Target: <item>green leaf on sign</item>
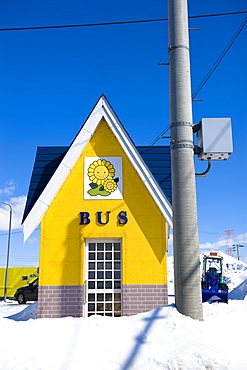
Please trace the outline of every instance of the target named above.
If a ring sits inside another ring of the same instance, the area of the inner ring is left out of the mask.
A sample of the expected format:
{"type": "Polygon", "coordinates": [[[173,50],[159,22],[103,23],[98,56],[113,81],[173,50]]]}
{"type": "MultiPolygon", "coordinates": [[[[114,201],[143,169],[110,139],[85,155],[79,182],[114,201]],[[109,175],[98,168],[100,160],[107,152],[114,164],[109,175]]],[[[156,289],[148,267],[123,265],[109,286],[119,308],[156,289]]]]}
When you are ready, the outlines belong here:
{"type": "Polygon", "coordinates": [[[92,183],[89,184],[92,189],[95,189],[99,186],[97,184],[92,182],[92,183]]]}
{"type": "Polygon", "coordinates": [[[110,192],[108,192],[105,190],[101,191],[99,191],[99,195],[103,196],[107,196],[110,195],[110,192]]]}
{"type": "Polygon", "coordinates": [[[90,196],[95,196],[99,194],[98,191],[97,187],[96,189],[92,189],[88,190],[88,194],[92,195],[90,196]]]}

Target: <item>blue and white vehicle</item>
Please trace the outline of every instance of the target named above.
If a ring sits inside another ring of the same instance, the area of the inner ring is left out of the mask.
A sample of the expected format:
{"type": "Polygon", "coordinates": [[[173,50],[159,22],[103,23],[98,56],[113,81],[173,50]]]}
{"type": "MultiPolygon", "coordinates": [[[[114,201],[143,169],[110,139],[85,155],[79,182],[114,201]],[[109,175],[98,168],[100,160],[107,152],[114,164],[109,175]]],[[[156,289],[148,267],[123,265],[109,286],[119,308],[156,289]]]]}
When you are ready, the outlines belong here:
{"type": "Polygon", "coordinates": [[[203,264],[201,285],[202,287],[202,302],[211,302],[209,303],[217,302],[221,302],[228,303],[228,287],[223,276],[223,257],[217,252],[211,252],[208,254],[204,254],[203,259],[203,264]]]}

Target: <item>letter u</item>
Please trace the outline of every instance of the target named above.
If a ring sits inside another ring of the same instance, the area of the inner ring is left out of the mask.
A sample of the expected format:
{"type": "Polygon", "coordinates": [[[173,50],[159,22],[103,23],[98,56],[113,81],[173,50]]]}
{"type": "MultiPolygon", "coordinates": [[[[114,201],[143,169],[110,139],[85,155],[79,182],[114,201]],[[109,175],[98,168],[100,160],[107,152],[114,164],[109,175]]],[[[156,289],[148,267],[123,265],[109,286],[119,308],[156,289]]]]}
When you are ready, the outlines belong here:
{"type": "Polygon", "coordinates": [[[106,222],[102,222],[102,217],[101,219],[102,212],[98,212],[96,213],[97,215],[97,222],[102,225],[105,225],[109,222],[110,218],[110,211],[107,211],[106,214],[106,222]]]}

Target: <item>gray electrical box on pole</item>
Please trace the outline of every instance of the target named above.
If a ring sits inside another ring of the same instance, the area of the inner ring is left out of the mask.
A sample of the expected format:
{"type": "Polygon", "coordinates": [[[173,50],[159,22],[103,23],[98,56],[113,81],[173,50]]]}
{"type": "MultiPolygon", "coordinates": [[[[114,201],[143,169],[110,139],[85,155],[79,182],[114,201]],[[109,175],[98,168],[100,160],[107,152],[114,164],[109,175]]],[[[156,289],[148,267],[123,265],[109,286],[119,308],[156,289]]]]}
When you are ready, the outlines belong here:
{"type": "Polygon", "coordinates": [[[230,118],[203,118],[200,123],[200,128],[197,133],[198,139],[198,146],[201,150],[198,156],[199,160],[225,160],[229,158],[233,151],[232,137],[231,120],[230,118]]]}
{"type": "Polygon", "coordinates": [[[198,232],[197,210],[195,176],[192,111],[189,49],[187,0],[168,0],[168,37],[170,102],[170,120],[172,187],[173,211],[173,216],[174,270],[175,292],[175,305],[179,312],[194,319],[203,320],[201,290],[198,232]]]}

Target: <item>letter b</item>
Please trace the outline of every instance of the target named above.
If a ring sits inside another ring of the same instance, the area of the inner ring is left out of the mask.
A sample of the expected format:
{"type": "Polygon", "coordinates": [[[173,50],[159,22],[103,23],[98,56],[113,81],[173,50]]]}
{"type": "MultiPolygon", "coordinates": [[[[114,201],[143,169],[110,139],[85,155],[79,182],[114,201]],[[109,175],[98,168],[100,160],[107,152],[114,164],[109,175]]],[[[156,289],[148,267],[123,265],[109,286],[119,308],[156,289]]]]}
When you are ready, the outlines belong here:
{"type": "Polygon", "coordinates": [[[90,216],[89,212],[80,212],[80,225],[86,225],[90,223],[90,219],[89,216],[90,216]]]}

